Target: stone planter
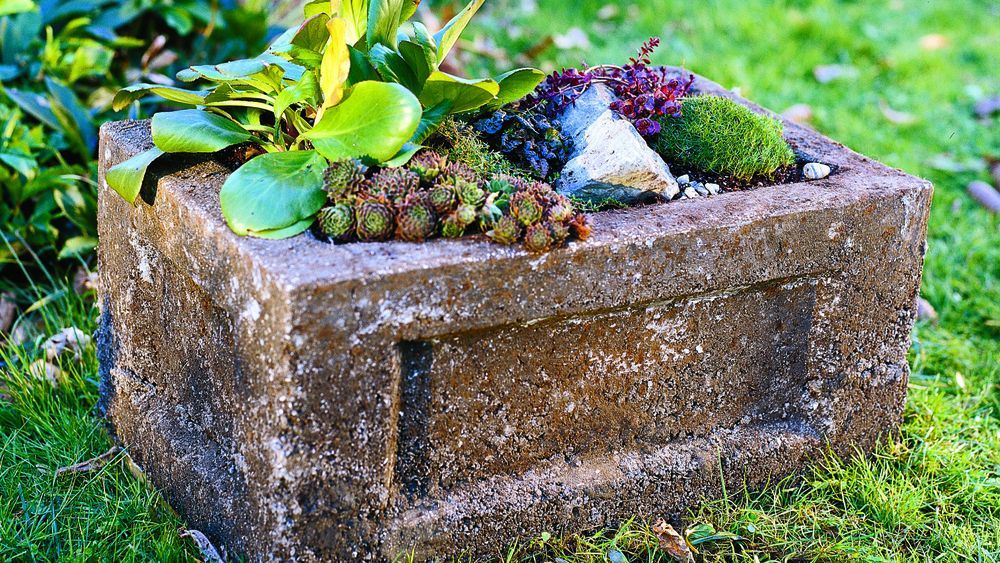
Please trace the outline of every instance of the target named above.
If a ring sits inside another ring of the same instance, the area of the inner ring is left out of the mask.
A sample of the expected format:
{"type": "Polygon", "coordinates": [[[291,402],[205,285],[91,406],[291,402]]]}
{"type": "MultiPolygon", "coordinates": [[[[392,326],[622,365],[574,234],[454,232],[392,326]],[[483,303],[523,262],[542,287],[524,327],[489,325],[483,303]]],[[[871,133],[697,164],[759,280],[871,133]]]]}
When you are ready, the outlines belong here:
{"type": "MultiPolygon", "coordinates": [[[[908,375],[906,356],[914,314],[932,189],[928,183],[883,166],[790,122],[786,134],[796,151],[835,166],[836,173],[825,180],[596,214],[592,239],[539,257],[475,238],[425,243],[328,245],[306,236],[279,242],[237,238],[223,224],[216,194],[229,170],[214,161],[187,162],[162,175],[133,209],[102,184],[100,196],[100,266],[103,312],[99,342],[104,408],[119,439],[190,526],[248,559],[350,560],[387,558],[412,548],[417,556],[494,553],[509,541],[545,531],[578,530],[613,524],[631,516],[675,518],[700,498],[718,496],[721,485],[757,487],[795,471],[828,445],[840,455],[868,448],[899,423],[908,375]]],[[[102,128],[101,171],[151,146],[147,123],[123,122],[102,128]]],[[[699,79],[698,90],[723,93],[715,84],[699,79]]]]}

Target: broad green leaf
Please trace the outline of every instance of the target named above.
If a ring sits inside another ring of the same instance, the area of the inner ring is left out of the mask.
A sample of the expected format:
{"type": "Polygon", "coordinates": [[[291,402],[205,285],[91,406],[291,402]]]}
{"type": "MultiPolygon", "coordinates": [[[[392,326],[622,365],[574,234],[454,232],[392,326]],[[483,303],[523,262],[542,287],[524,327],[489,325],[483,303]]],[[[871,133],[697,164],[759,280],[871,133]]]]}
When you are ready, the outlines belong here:
{"type": "Polygon", "coordinates": [[[150,94],[159,96],[167,100],[178,103],[194,106],[204,104],[206,93],[186,90],[179,88],[154,84],[140,83],[118,90],[113,100],[112,104],[114,111],[121,111],[134,102],[150,94]]]}
{"type": "Polygon", "coordinates": [[[77,97],[74,91],[59,81],[47,76],[44,81],[50,94],[49,104],[62,125],[64,132],[77,144],[81,154],[89,158],[97,146],[98,139],[97,130],[90,112],[77,97]]]}
{"type": "Polygon", "coordinates": [[[62,126],[58,118],[51,108],[51,104],[42,95],[27,91],[23,91],[11,88],[5,88],[3,92],[23,110],[43,123],[56,130],[61,130],[62,126]]]}
{"type": "Polygon", "coordinates": [[[454,113],[461,113],[478,108],[494,100],[499,91],[499,85],[491,79],[466,79],[449,75],[440,71],[436,71],[428,78],[420,95],[420,100],[424,107],[433,107],[448,100],[452,105],[450,112],[454,113]]]}
{"type": "Polygon", "coordinates": [[[368,60],[367,55],[363,52],[353,47],[349,48],[351,60],[351,67],[348,81],[348,85],[353,85],[368,81],[378,81],[380,77],[375,69],[368,60]]]}
{"type": "Polygon", "coordinates": [[[406,165],[412,158],[415,154],[425,147],[421,145],[412,143],[407,143],[402,148],[397,155],[383,163],[384,166],[390,168],[397,168],[406,165]]]}
{"type": "Polygon", "coordinates": [[[305,102],[314,106],[321,97],[321,93],[318,82],[313,72],[306,72],[300,80],[288,86],[281,91],[277,97],[274,107],[274,112],[276,119],[280,117],[288,107],[296,104],[305,102]]]}
{"type": "Polygon", "coordinates": [[[227,82],[251,80],[273,67],[279,69],[284,76],[290,80],[297,80],[304,71],[302,67],[272,53],[265,53],[257,57],[227,62],[215,65],[196,65],[177,73],[177,79],[186,82],[191,82],[201,78],[215,82],[227,82]]]}
{"type": "Polygon", "coordinates": [[[419,124],[421,113],[420,103],[412,93],[401,85],[369,81],[357,84],[342,103],[327,110],[323,117],[312,130],[301,136],[311,141],[318,152],[333,162],[353,158],[369,157],[380,162],[393,158],[404,145],[411,139],[419,124]]]}
{"type": "Polygon", "coordinates": [[[324,15],[320,15],[311,18],[303,23],[291,41],[291,45],[316,52],[321,53],[326,45],[330,37],[328,27],[329,17],[324,15]]]}
{"type": "Polygon", "coordinates": [[[405,0],[401,16],[401,21],[404,22],[410,19],[416,12],[421,0],[405,0]]]}
{"type": "Polygon", "coordinates": [[[403,20],[402,16],[408,0],[370,0],[367,31],[367,41],[369,46],[380,43],[394,49],[397,44],[397,32],[403,20]]]}
{"type": "Polygon", "coordinates": [[[369,0],[340,0],[339,15],[348,22],[347,32],[345,38],[348,44],[355,45],[366,34],[368,25],[369,0]]]}
{"type": "Polygon", "coordinates": [[[155,147],[140,153],[108,170],[105,177],[106,183],[124,199],[131,204],[134,204],[139,195],[148,167],[164,153],[161,149],[155,147]]]}
{"type": "Polygon", "coordinates": [[[419,22],[412,22],[411,26],[413,33],[411,40],[421,46],[424,51],[424,55],[428,65],[433,70],[437,70],[439,65],[437,60],[438,48],[434,38],[423,24],[419,22]]]}
{"type": "Polygon", "coordinates": [[[500,88],[496,101],[490,103],[491,107],[501,107],[517,101],[531,93],[544,80],[545,75],[542,71],[532,68],[523,68],[510,71],[501,75],[496,79],[500,88]]]}
{"type": "Polygon", "coordinates": [[[28,156],[10,152],[0,152],[0,162],[2,162],[17,172],[21,174],[28,180],[34,178],[38,170],[38,164],[35,159],[28,156]]]}
{"type": "Polygon", "coordinates": [[[419,95],[426,80],[435,69],[431,62],[427,60],[424,49],[416,43],[408,40],[400,42],[398,46],[399,53],[409,68],[415,81],[414,84],[410,89],[419,95]]]}
{"type": "Polygon", "coordinates": [[[312,224],[315,220],[315,217],[310,217],[288,227],[273,230],[259,231],[250,233],[253,237],[272,240],[279,240],[294,237],[306,231],[312,224]]]}
{"type": "Polygon", "coordinates": [[[82,256],[86,256],[96,248],[98,242],[96,237],[78,236],[66,240],[63,247],[58,254],[58,259],[63,259],[82,256]]]}
{"type": "Polygon", "coordinates": [[[12,15],[27,12],[34,11],[36,7],[35,3],[31,0],[0,0],[0,17],[12,15]]]}
{"type": "Polygon", "coordinates": [[[451,102],[446,100],[430,108],[424,109],[419,126],[411,142],[416,144],[420,144],[431,136],[439,127],[444,120],[451,112],[451,102]]]}
{"type": "Polygon", "coordinates": [[[329,20],[326,25],[329,35],[329,40],[321,63],[319,81],[323,96],[323,103],[320,114],[326,109],[339,103],[343,99],[344,91],[344,84],[348,78],[350,70],[350,54],[346,39],[347,22],[342,18],[336,17],[329,20]]]}
{"type": "Polygon", "coordinates": [[[323,188],[323,178],[327,163],[315,150],[269,153],[254,158],[237,170],[226,180],[220,193],[220,202],[224,218],[234,233],[241,236],[274,233],[290,236],[297,233],[281,233],[287,228],[296,228],[304,221],[313,217],[325,204],[327,196],[323,188]]]}
{"type": "Polygon", "coordinates": [[[418,83],[414,71],[399,53],[382,44],[373,45],[368,54],[368,59],[375,68],[383,81],[394,82],[404,85],[412,92],[418,92],[422,86],[422,82],[418,83]]]}
{"type": "Polygon", "coordinates": [[[248,141],[254,137],[238,124],[219,115],[195,109],[170,112],[160,112],[153,116],[151,127],[154,144],[165,153],[213,153],[233,145],[248,141]]]}
{"type": "Polygon", "coordinates": [[[438,47],[438,63],[443,62],[473,17],[486,0],[473,0],[441,29],[434,37],[438,47]]]}
{"type": "Polygon", "coordinates": [[[332,4],[336,4],[336,0],[332,3],[331,0],[309,0],[303,7],[304,15],[306,18],[310,18],[314,16],[324,14],[327,16],[333,16],[332,4]]]}

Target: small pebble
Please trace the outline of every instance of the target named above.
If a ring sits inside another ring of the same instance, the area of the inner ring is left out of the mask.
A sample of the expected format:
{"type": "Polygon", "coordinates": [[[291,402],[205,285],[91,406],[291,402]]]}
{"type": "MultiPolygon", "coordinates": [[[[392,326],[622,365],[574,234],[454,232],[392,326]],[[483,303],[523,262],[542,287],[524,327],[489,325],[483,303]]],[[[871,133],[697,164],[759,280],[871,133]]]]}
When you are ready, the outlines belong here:
{"type": "Polygon", "coordinates": [[[805,165],[803,169],[803,173],[806,178],[810,180],[816,180],[825,178],[830,175],[831,171],[830,167],[824,164],[812,162],[805,165]]]}
{"type": "Polygon", "coordinates": [[[701,196],[706,196],[710,195],[710,193],[706,186],[700,183],[693,183],[691,187],[701,196]]]}
{"type": "Polygon", "coordinates": [[[687,187],[683,192],[684,196],[687,198],[695,198],[699,197],[699,195],[697,191],[693,188],[691,187],[687,187]]]}
{"type": "Polygon", "coordinates": [[[721,187],[717,184],[713,183],[708,183],[704,185],[708,191],[713,195],[717,195],[722,193],[721,187]]]}
{"type": "Polygon", "coordinates": [[[679,185],[686,185],[690,183],[690,180],[689,175],[685,174],[677,178],[676,179],[679,185]]]}

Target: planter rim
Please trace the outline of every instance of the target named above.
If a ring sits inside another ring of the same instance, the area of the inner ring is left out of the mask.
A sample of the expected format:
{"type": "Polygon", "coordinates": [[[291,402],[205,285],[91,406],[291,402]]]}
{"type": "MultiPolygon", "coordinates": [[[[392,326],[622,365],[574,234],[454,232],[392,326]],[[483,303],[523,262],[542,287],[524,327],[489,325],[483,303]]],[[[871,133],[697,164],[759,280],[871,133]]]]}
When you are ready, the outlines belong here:
{"type": "MultiPolygon", "coordinates": [[[[633,244],[649,244],[662,237],[681,234],[695,236],[702,229],[746,228],[769,217],[798,214],[824,208],[848,206],[868,199],[892,196],[900,191],[933,189],[931,184],[859,154],[809,128],[797,124],[751,102],[696,74],[693,92],[728,97],[757,112],[783,120],[786,139],[799,156],[832,166],[835,172],[826,179],[775,185],[706,197],[592,213],[593,233],[586,242],[577,241],[542,255],[532,255],[520,248],[494,244],[479,234],[456,239],[433,239],[419,244],[396,241],[337,245],[316,239],[308,232],[290,239],[274,241],[240,237],[228,230],[220,211],[218,193],[231,170],[212,157],[180,159],[169,174],[158,176],[156,193],[151,196],[154,210],[167,200],[176,211],[183,210],[197,216],[201,232],[188,236],[219,236],[219,230],[239,252],[258,257],[267,275],[288,285],[323,285],[450,266],[472,265],[487,260],[526,260],[536,264],[552,260],[583,260],[583,255],[602,248],[615,253],[633,244]]],[[[104,123],[101,134],[130,149],[129,157],[153,146],[148,120],[104,123]]],[[[151,206],[140,199],[137,205],[151,206]]]]}

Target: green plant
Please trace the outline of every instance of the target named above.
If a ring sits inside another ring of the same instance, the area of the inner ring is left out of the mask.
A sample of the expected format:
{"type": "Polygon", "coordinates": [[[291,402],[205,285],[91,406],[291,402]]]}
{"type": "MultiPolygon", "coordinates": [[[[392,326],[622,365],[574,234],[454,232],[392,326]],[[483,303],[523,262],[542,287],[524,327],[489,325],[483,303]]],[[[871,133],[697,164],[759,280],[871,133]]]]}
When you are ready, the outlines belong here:
{"type": "Polygon", "coordinates": [[[704,171],[746,179],[775,172],[778,168],[795,163],[795,155],[782,136],[783,127],[780,121],[757,113],[727,98],[703,95],[685,98],[681,101],[682,116],[661,118],[662,128],[654,143],[654,148],[666,159],[688,165],[704,171]]]}
{"type": "MultiPolygon", "coordinates": [[[[148,167],[164,153],[213,153],[236,144],[253,143],[266,153],[244,164],[227,179],[219,196],[224,218],[236,234],[272,238],[292,237],[308,228],[327,200],[323,170],[333,163],[361,158],[365,164],[393,168],[406,164],[448,115],[471,111],[488,104],[509,104],[530,92],[542,78],[541,71],[520,68],[496,79],[464,79],[446,74],[438,68],[484,0],[473,0],[436,34],[431,35],[422,23],[408,21],[417,9],[415,0],[318,0],[305,4],[305,22],[278,37],[262,56],[210,66],[195,66],[177,75],[183,81],[207,80],[213,84],[208,91],[195,91],[142,82],[116,94],[114,105],[120,109],[151,93],[196,109],[154,115],[151,127],[155,147],[107,171],[107,183],[128,201],[135,203],[148,167]]],[[[395,200],[420,180],[417,173],[386,170],[373,179],[386,199],[395,200]]],[[[357,223],[357,234],[366,241],[388,238],[382,227],[392,218],[369,204],[357,223]]]]}
{"type": "Polygon", "coordinates": [[[0,160],[0,269],[31,253],[42,262],[29,261],[29,268],[40,266],[57,272],[53,258],[87,260],[96,244],[96,165],[94,158],[99,123],[124,116],[110,108],[114,91],[122,84],[142,78],[168,84],[170,80],[163,75],[183,53],[230,56],[263,40],[266,30],[262,1],[205,3],[197,0],[78,0],[67,2],[24,0],[0,3],[0,120],[5,128],[0,160]]]}

